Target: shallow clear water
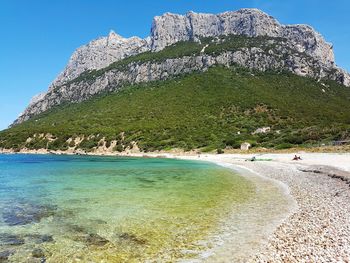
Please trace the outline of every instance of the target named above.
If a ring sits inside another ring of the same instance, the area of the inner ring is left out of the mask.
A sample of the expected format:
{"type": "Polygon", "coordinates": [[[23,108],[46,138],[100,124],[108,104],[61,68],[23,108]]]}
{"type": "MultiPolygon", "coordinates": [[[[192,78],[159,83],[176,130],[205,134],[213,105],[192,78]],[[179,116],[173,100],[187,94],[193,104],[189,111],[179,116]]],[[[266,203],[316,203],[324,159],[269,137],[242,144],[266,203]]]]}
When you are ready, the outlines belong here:
{"type": "Polygon", "coordinates": [[[42,262],[117,262],[174,261],[185,258],[195,258],[200,251],[206,250],[209,243],[204,241],[218,230],[221,219],[231,213],[236,205],[238,207],[252,199],[257,194],[251,182],[227,169],[211,164],[202,162],[162,159],[36,155],[0,155],[0,257],[11,262],[42,262]]]}

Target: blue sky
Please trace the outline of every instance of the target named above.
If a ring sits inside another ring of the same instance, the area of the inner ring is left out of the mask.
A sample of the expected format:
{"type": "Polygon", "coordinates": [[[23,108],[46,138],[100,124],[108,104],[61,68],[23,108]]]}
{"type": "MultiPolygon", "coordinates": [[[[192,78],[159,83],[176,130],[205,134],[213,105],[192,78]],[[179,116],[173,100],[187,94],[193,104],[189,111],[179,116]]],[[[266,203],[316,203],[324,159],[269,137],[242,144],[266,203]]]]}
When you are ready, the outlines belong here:
{"type": "Polygon", "coordinates": [[[350,0],[218,0],[154,0],[150,1],[132,0],[127,1],[107,0],[63,0],[57,1],[35,0],[0,0],[0,130],[6,128],[24,109],[33,95],[45,91],[50,83],[64,67],[73,51],[78,47],[97,37],[105,35],[112,29],[122,36],[128,37],[134,35],[142,37],[149,35],[152,17],[166,12],[183,13],[189,11],[215,13],[242,8],[252,7],[259,8],[275,17],[282,23],[291,23],[309,24],[324,35],[326,39],[334,44],[337,64],[350,71],[350,54],[349,50],[350,36],[350,22],[349,18],[350,0]]]}

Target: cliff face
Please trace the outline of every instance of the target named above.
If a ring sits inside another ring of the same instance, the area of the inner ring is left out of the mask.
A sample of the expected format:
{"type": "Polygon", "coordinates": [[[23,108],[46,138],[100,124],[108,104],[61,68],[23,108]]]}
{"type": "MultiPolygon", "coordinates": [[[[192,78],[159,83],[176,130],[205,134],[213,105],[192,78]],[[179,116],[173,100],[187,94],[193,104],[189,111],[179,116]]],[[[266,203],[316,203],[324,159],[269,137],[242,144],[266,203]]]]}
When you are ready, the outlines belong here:
{"type": "Polygon", "coordinates": [[[79,75],[87,70],[101,69],[116,61],[123,59],[127,57],[141,53],[149,50],[149,39],[141,39],[137,37],[124,38],[112,31],[111,31],[107,37],[102,37],[91,42],[77,49],[73,54],[63,72],[59,74],[50,87],[51,89],[67,82],[79,76],[79,75]]]}
{"type": "Polygon", "coordinates": [[[332,46],[324,40],[322,36],[309,26],[305,25],[282,25],[270,16],[256,9],[243,9],[235,12],[227,12],[220,14],[199,14],[191,12],[185,15],[180,15],[167,13],[154,19],[150,37],[143,39],[135,37],[126,39],[112,32],[107,36],[97,39],[77,49],[73,54],[66,67],[50,86],[48,92],[36,97],[14,124],[20,123],[65,101],[74,102],[80,102],[102,91],[116,90],[126,83],[131,84],[164,79],[181,74],[196,71],[202,71],[213,65],[222,65],[229,66],[234,64],[263,71],[270,69],[280,69],[287,70],[299,75],[308,76],[318,79],[325,78],[331,79],[350,87],[350,78],[349,74],[335,65],[334,56],[332,46]],[[268,51],[259,47],[242,48],[238,50],[219,54],[204,54],[170,59],[160,62],[131,63],[126,65],[123,70],[109,70],[92,81],[71,82],[85,72],[105,68],[110,64],[147,51],[158,52],[168,46],[181,41],[193,41],[200,42],[202,37],[218,37],[227,35],[243,35],[249,37],[266,36],[284,40],[270,47],[268,51]]]}
{"type": "Polygon", "coordinates": [[[256,9],[244,9],[234,12],[227,12],[220,14],[199,14],[191,12],[184,16],[169,13],[154,18],[151,33],[151,46],[152,50],[160,50],[167,46],[180,41],[195,40],[201,37],[217,36],[233,34],[236,35],[243,35],[252,37],[261,36],[280,37],[288,39],[300,52],[304,52],[322,61],[326,64],[334,64],[334,55],[332,46],[324,40],[322,36],[311,27],[306,25],[282,25],[272,17],[256,9]]]}

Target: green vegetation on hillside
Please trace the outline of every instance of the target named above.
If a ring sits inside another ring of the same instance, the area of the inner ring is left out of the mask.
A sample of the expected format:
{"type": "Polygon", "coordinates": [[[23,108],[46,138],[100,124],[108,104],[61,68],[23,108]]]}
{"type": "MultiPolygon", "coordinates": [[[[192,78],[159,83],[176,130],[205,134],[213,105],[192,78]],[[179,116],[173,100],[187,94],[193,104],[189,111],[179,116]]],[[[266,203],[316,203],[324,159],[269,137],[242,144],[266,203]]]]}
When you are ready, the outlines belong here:
{"type": "Polygon", "coordinates": [[[101,138],[105,137],[107,141],[118,140],[114,150],[121,151],[134,140],[143,151],[151,151],[163,149],[180,148],[187,150],[200,148],[204,150],[223,149],[227,147],[238,148],[241,142],[248,141],[254,146],[280,148],[287,148],[293,145],[310,144],[350,138],[350,89],[330,81],[322,84],[308,78],[301,77],[288,73],[261,73],[235,68],[214,67],[203,73],[195,73],[170,80],[127,87],[117,93],[103,94],[81,103],[62,105],[35,117],[28,121],[0,133],[0,148],[33,148],[66,149],[69,143],[67,139],[85,136],[85,140],[81,143],[80,148],[87,150],[97,147],[101,138]],[[41,137],[26,143],[27,138],[40,133],[51,133],[56,140],[51,141],[41,137]],[[271,126],[271,131],[265,134],[252,134],[257,128],[271,126]]]}

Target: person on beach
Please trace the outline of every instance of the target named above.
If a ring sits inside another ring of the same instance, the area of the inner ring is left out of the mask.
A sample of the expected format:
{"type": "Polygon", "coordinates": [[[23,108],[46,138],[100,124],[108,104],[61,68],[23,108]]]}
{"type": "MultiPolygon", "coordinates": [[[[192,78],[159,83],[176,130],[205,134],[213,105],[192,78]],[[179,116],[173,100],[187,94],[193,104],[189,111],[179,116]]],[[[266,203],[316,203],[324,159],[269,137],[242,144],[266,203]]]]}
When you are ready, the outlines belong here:
{"type": "Polygon", "coordinates": [[[291,159],[295,161],[302,160],[300,156],[295,155],[293,159],[291,159]]]}

